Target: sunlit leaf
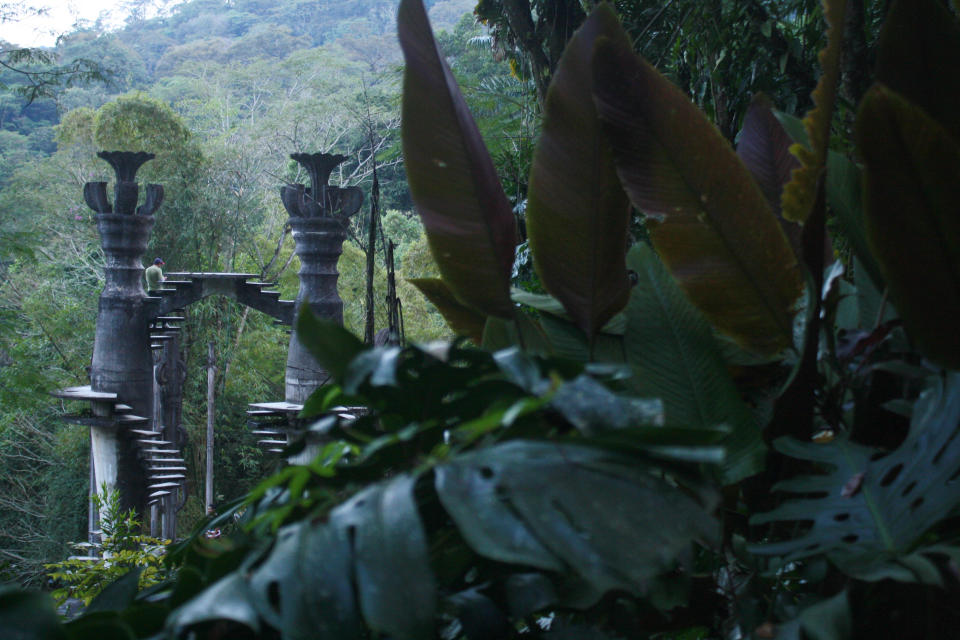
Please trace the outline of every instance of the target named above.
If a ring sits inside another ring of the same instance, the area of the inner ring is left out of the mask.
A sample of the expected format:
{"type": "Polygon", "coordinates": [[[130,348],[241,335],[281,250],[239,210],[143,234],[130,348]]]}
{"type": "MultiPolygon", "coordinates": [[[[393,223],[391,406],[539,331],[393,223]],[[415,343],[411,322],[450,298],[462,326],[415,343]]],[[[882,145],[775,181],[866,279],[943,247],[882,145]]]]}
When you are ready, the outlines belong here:
{"type": "Polygon", "coordinates": [[[686,96],[628,47],[606,39],[597,46],[594,66],[598,109],[616,157],[618,173],[633,202],[646,213],[652,242],[663,260],[689,297],[721,331],[736,338],[741,344],[763,354],[774,353],[791,345],[793,308],[802,288],[796,258],[768,203],[747,170],[722,136],[686,96]]]}
{"type": "Polygon", "coordinates": [[[864,98],[857,119],[856,140],[865,164],[865,211],[867,236],[888,287],[890,297],[903,319],[907,332],[928,358],[942,365],[954,368],[960,367],[960,333],[956,328],[956,318],[960,316],[960,218],[956,216],[960,193],[960,148],[942,126],[918,107],[882,85],[875,85],[864,98]]]}
{"type": "Polygon", "coordinates": [[[514,311],[508,292],[517,234],[515,219],[480,134],[453,77],[435,41],[421,0],[402,0],[398,14],[398,32],[406,63],[404,75],[402,117],[404,164],[412,196],[425,227],[431,250],[444,280],[459,301],[483,313],[509,318],[514,311]]]}
{"type": "Polygon", "coordinates": [[[625,260],[630,205],[617,178],[608,144],[602,134],[591,94],[592,76],[590,61],[595,42],[599,37],[613,38],[629,47],[629,41],[610,6],[602,3],[571,38],[559,63],[546,98],[542,131],[531,169],[526,222],[535,268],[545,288],[561,302],[569,315],[591,341],[603,325],[626,305],[629,289],[625,260]]]}

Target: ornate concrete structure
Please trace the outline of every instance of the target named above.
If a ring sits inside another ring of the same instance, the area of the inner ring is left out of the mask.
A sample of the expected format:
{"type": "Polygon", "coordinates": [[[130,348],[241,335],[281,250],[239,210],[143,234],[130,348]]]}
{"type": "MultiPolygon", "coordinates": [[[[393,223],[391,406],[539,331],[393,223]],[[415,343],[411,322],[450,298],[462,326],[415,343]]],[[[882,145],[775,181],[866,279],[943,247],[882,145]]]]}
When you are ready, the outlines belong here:
{"type": "MultiPolygon", "coordinates": [[[[118,490],[123,508],[151,508],[151,528],[172,539],[187,467],[178,450],[181,443],[180,414],[184,373],[177,338],[179,310],[209,295],[224,295],[273,317],[281,324],[291,325],[296,313],[306,303],[316,315],[342,323],[342,302],[337,293],[337,263],[345,236],[346,219],[360,208],[362,193],[357,187],[341,188],[326,185],[331,171],[347,157],[327,154],[292,154],[311,176],[311,186],[287,185],[281,191],[301,263],[299,292],[295,301],[281,300],[269,283],[251,281],[255,274],[233,273],[169,273],[159,295],[149,295],[142,289],[142,260],[163,194],[161,185],[147,185],[142,205],[135,177],[139,167],[155,156],[142,152],[101,152],[97,154],[113,166],[116,176],[113,203],[109,202],[105,181],[85,184],[84,199],[94,211],[106,261],[106,284],[100,296],[91,372],[91,386],[60,390],[55,396],[91,402],[93,416],[77,416],[67,419],[91,427],[91,475],[96,490],[118,490]]],[[[296,417],[307,397],[329,378],[291,331],[284,402],[253,404],[249,415],[255,420],[272,420],[274,428],[256,431],[267,451],[280,451],[288,441],[287,428],[300,426],[296,417]]]]}

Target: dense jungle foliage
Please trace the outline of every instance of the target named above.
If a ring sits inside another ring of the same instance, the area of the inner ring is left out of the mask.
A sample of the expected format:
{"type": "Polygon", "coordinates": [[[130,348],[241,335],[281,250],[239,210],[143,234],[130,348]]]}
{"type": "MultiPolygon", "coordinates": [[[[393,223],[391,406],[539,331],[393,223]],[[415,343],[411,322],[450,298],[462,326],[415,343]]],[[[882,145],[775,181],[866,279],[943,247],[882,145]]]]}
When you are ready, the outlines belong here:
{"type": "MultiPolygon", "coordinates": [[[[357,324],[339,327],[304,314],[297,321],[303,340],[337,382],[314,393],[303,413],[317,418],[306,436],[327,443],[310,465],[286,467],[231,501],[168,551],[165,580],[141,590],[138,570],[109,585],[78,618],[61,623],[45,594],[11,588],[0,593],[0,629],[43,638],[697,638],[951,638],[958,627],[960,467],[960,347],[953,321],[960,304],[960,229],[955,220],[960,182],[960,3],[931,0],[784,2],[479,2],[475,12],[490,30],[479,33],[468,19],[435,36],[422,0],[401,0],[396,20],[404,64],[401,105],[371,99],[379,85],[365,79],[358,127],[384,132],[387,112],[399,117],[400,150],[387,135],[379,151],[361,134],[352,180],[362,181],[364,157],[403,158],[403,177],[424,233],[396,199],[396,230],[411,230],[406,254],[432,273],[405,273],[462,338],[428,345],[373,347],[356,338],[357,324]],[[370,411],[348,422],[327,409],[360,404],[370,411]],[[215,526],[228,534],[214,541],[201,535],[215,526]]],[[[52,159],[77,167],[99,144],[148,139],[159,122],[166,142],[154,169],[184,200],[170,203],[168,230],[156,233],[157,251],[176,256],[196,235],[197,260],[264,268],[274,241],[251,253],[236,231],[271,219],[266,199],[244,206],[240,187],[225,192],[219,210],[204,200],[241,174],[223,173],[195,133],[190,109],[217,103],[208,97],[182,103],[139,94],[63,114],[52,159]],[[191,184],[208,170],[218,179],[191,184]]],[[[57,339],[82,330],[68,318],[44,328],[60,299],[49,289],[33,316],[25,298],[6,303],[4,391],[17,401],[19,331],[36,326],[35,346],[70,360],[57,339]]],[[[3,290],[33,294],[40,268],[64,250],[45,239],[10,255],[3,290]]],[[[267,375],[244,348],[258,327],[245,316],[243,333],[213,304],[195,332],[215,325],[232,345],[234,376],[267,375]]],[[[68,431],[41,423],[29,434],[56,451],[68,431]]],[[[30,236],[22,215],[3,222],[5,238],[30,236]]],[[[217,157],[232,162],[246,153],[241,144],[217,157]]],[[[279,160],[278,181],[294,179],[292,167],[279,160]]],[[[60,294],[72,267],[58,262],[60,294]]],[[[63,248],[79,234],[63,231],[63,248]]]]}

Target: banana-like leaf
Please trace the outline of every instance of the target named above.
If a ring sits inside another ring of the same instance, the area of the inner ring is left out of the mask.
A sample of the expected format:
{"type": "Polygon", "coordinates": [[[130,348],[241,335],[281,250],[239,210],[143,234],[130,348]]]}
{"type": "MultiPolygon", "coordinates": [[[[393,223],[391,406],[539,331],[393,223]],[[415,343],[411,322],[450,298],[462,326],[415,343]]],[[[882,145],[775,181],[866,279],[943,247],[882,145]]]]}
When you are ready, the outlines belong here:
{"type": "Polygon", "coordinates": [[[650,247],[641,244],[633,247],[628,255],[628,266],[639,276],[627,310],[627,327],[624,340],[628,361],[634,368],[633,387],[639,396],[660,398],[664,404],[666,424],[706,429],[726,424],[731,431],[722,443],[728,448],[726,459],[722,467],[724,484],[728,484],[759,472],[763,467],[765,449],[758,425],[737,391],[709,325],[700,313],[689,301],[650,247]]]}
{"type": "Polygon", "coordinates": [[[634,204],[648,215],[648,226],[654,246],[685,292],[719,330],[737,339],[742,345],[762,354],[772,354],[791,345],[793,308],[802,290],[797,259],[756,182],[722,136],[685,95],[645,61],[637,57],[630,48],[606,39],[598,44],[594,60],[595,89],[599,113],[615,153],[619,175],[634,204]]]}
{"type": "Polygon", "coordinates": [[[402,114],[402,136],[405,167],[412,196],[425,227],[431,250],[445,282],[462,303],[485,314],[512,317],[513,308],[508,291],[517,235],[515,219],[482,139],[451,72],[437,47],[421,0],[402,0],[398,14],[398,32],[406,63],[404,75],[402,114]]]}
{"type": "Polygon", "coordinates": [[[705,492],[702,502],[637,466],[635,459],[593,448],[542,442],[514,441],[461,457],[436,470],[436,488],[440,500],[471,547],[482,557],[560,572],[587,585],[571,605],[589,607],[606,591],[616,589],[642,594],[648,580],[672,566],[694,540],[715,544],[719,532],[717,522],[709,513],[717,496],[705,492]]]}
{"type": "Polygon", "coordinates": [[[792,149],[803,166],[794,172],[792,181],[785,187],[782,200],[783,214],[786,219],[802,223],[806,221],[814,206],[817,195],[818,184],[826,163],[829,144],[830,127],[835,105],[837,89],[840,77],[840,64],[847,0],[822,0],[827,28],[827,45],[820,53],[819,57],[823,73],[812,95],[814,106],[804,119],[804,123],[810,143],[810,149],[796,144],[792,149]]]}
{"type": "Polygon", "coordinates": [[[590,61],[594,45],[599,37],[612,38],[629,48],[629,41],[609,4],[600,4],[568,43],[547,93],[542,131],[534,156],[530,176],[526,223],[535,268],[545,288],[557,298],[591,342],[604,324],[625,306],[630,292],[625,263],[629,218],[629,202],[618,181],[609,147],[601,131],[591,94],[592,76],[590,61]]]}
{"type": "Polygon", "coordinates": [[[483,332],[488,317],[459,302],[444,280],[437,278],[418,278],[406,280],[417,288],[439,311],[448,325],[456,334],[465,336],[479,346],[482,342],[483,332]]]}
{"type": "Polygon", "coordinates": [[[890,9],[878,42],[876,79],[922,108],[951,134],[956,142],[960,145],[960,28],[956,17],[937,0],[897,0],[890,9]]]}
{"type": "Polygon", "coordinates": [[[864,98],[857,118],[856,141],[865,164],[865,209],[867,237],[889,290],[890,297],[903,319],[906,330],[927,357],[945,367],[960,368],[960,333],[956,328],[956,319],[960,314],[960,220],[957,216],[957,204],[960,200],[960,147],[943,127],[921,109],[883,85],[875,85],[864,98]]]}
{"type": "MultiPolygon", "coordinates": [[[[757,94],[752,101],[745,116],[736,151],[760,188],[775,214],[781,215],[781,197],[784,187],[790,180],[792,171],[799,166],[799,162],[790,152],[791,138],[774,113],[769,98],[762,94],[757,94]]],[[[791,223],[790,227],[797,227],[791,223]]]]}
{"type": "Polygon", "coordinates": [[[929,572],[930,562],[913,552],[929,530],[951,514],[960,502],[958,478],[960,474],[960,374],[951,373],[922,394],[915,404],[910,433],[901,447],[882,458],[880,451],[839,438],[827,444],[784,439],[775,441],[774,446],[785,455],[831,467],[831,471],[823,475],[799,476],[777,484],[773,489],[798,494],[820,494],[824,497],[789,500],[772,511],[751,517],[752,524],[786,521],[812,522],[810,529],[799,537],[779,542],[753,545],[751,549],[754,553],[784,556],[787,561],[824,554],[849,575],[866,580],[875,580],[891,577],[901,580],[931,582],[937,571],[929,572]]]}

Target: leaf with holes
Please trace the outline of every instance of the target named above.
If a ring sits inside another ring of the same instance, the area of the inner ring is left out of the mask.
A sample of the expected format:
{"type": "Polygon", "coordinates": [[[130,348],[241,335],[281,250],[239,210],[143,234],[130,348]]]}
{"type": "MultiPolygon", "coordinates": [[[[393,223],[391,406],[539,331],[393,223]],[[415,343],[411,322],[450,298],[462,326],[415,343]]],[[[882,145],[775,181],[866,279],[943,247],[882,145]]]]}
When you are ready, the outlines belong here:
{"type": "Polygon", "coordinates": [[[716,495],[705,489],[698,499],[637,465],[636,458],[596,448],[517,440],[464,456],[436,469],[436,489],[442,504],[474,551],[493,560],[555,571],[581,586],[576,596],[570,595],[572,606],[589,606],[610,589],[642,594],[650,578],[672,567],[679,557],[687,553],[694,539],[712,544],[719,532],[716,520],[708,514],[715,504],[716,495]]]}
{"type": "Polygon", "coordinates": [[[917,547],[931,529],[948,516],[960,503],[960,436],[960,374],[952,373],[922,394],[914,406],[910,434],[898,449],[885,456],[876,450],[839,438],[828,444],[806,443],[790,439],[777,440],[773,445],[781,452],[792,457],[832,467],[827,474],[795,477],[774,485],[776,490],[800,494],[819,494],[823,496],[786,501],[774,510],[750,518],[753,525],[785,521],[812,522],[812,526],[801,536],[788,540],[752,545],[754,553],[782,556],[788,561],[824,554],[847,574],[866,581],[893,578],[903,581],[935,582],[932,566],[917,547]]]}

